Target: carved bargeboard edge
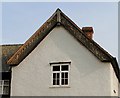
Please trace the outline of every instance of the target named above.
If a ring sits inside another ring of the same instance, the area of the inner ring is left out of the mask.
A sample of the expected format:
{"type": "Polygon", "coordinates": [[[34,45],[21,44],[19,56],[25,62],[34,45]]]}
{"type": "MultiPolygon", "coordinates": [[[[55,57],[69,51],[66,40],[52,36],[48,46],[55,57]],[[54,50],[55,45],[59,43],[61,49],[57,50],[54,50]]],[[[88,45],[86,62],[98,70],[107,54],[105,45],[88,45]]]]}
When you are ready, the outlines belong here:
{"type": "Polygon", "coordinates": [[[102,61],[110,61],[110,57],[107,56],[105,52],[104,54],[102,49],[101,51],[101,47],[96,43],[92,41],[85,36],[85,34],[84,34],[76,28],[75,27],[69,20],[66,20],[66,19],[62,14],[61,19],[61,23],[74,37],[79,41],[90,51],[99,59],[102,61]]]}
{"type": "Polygon", "coordinates": [[[36,43],[37,45],[43,38],[44,40],[44,38],[54,26],[57,22],[57,16],[56,15],[50,20],[49,18],[49,21],[47,21],[33,34],[25,43],[10,59],[7,63],[11,65],[12,63],[12,65],[16,65],[20,63],[18,62],[21,62],[29,53],[30,52],[36,47],[36,43]]]}

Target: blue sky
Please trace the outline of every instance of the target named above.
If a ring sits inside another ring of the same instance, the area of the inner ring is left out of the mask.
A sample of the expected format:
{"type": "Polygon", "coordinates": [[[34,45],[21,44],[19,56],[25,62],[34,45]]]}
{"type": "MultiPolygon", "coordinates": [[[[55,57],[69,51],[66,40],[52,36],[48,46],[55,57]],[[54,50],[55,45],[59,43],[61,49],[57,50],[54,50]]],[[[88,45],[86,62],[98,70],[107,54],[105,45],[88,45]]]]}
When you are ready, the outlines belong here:
{"type": "Polygon", "coordinates": [[[70,18],[81,28],[85,26],[92,26],[94,29],[94,38],[92,38],[106,50],[111,54],[116,57],[118,57],[118,3],[116,2],[91,2],[73,2],[60,2],[56,3],[50,2],[52,3],[32,2],[33,3],[26,2],[20,3],[16,3],[10,2],[12,3],[4,2],[2,4],[2,43],[0,43],[1,44],[9,44],[24,43],[40,26],[54,13],[57,8],[59,8],[70,18]]]}

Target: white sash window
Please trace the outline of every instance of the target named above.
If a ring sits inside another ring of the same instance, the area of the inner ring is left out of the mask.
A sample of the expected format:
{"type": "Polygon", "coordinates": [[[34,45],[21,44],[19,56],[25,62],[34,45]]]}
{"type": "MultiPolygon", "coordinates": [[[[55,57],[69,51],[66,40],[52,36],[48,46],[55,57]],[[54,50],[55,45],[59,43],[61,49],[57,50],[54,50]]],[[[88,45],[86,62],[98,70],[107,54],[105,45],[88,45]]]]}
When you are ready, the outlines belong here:
{"type": "Polygon", "coordinates": [[[66,64],[63,63],[61,64],[51,64],[52,78],[52,86],[55,87],[68,86],[69,86],[69,75],[70,67],[69,63],[64,63],[66,64]]]}
{"type": "Polygon", "coordinates": [[[0,80],[0,95],[8,95],[9,93],[9,80],[0,80]]]}

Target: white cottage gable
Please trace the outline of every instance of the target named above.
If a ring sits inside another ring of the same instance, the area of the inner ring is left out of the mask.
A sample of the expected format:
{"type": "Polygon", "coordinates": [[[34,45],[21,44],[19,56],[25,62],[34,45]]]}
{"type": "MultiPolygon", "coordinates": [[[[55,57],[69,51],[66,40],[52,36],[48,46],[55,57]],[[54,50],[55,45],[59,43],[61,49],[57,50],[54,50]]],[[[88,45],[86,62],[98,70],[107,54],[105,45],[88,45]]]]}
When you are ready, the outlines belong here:
{"type": "Polygon", "coordinates": [[[11,91],[11,95],[14,96],[118,96],[118,93],[119,69],[115,59],[96,43],[91,39],[87,37],[82,30],[75,25],[67,16],[58,9],[46,22],[41,28],[37,30],[33,36],[29,39],[25,43],[8,61],[8,62],[12,67],[11,91]],[[69,65],[68,70],[63,70],[62,67],[64,65],[69,65]],[[53,66],[61,66],[57,70],[53,71],[53,66]],[[62,80],[63,78],[64,82],[68,80],[68,81],[67,85],[62,85],[62,80]],[[53,82],[55,79],[55,83],[56,84],[55,86],[53,82]],[[58,79],[59,83],[57,85],[57,81],[58,79]],[[64,76],[62,76],[63,74],[64,72],[64,76]]]}
{"type": "Polygon", "coordinates": [[[100,61],[92,54],[81,44],[71,35],[70,36],[69,32],[62,27],[55,27],[48,35],[20,64],[16,67],[12,69],[12,76],[13,74],[12,83],[12,90],[11,94],[15,96],[21,95],[26,96],[32,95],[35,96],[35,95],[40,96],[38,95],[44,96],[48,95],[49,96],[59,96],[63,95],[67,96],[74,95],[82,96],[91,95],[91,96],[98,95],[110,95],[110,81],[107,81],[111,79],[110,74],[110,63],[103,63],[100,61]],[[70,67],[70,75],[69,79],[70,83],[69,83],[68,87],[52,87],[52,75],[50,63],[52,63],[53,62],[71,62],[70,67]],[[103,89],[102,90],[102,91],[99,90],[103,89]]]}

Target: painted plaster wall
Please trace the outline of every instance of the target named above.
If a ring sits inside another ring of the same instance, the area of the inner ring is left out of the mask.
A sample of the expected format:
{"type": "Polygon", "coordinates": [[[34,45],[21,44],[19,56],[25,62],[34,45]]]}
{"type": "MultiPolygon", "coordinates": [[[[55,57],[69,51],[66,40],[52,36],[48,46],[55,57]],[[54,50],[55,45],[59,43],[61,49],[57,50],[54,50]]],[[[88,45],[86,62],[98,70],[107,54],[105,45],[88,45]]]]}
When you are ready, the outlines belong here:
{"type": "Polygon", "coordinates": [[[118,90],[118,85],[119,87],[118,82],[118,80],[113,69],[112,65],[110,66],[111,74],[111,96],[118,96],[119,91],[118,90]]]}
{"type": "Polygon", "coordinates": [[[16,67],[12,67],[12,74],[11,91],[11,95],[14,96],[110,96],[111,94],[111,76],[110,71],[111,73],[110,63],[103,63],[101,62],[90,52],[72,36],[65,29],[61,27],[55,27],[50,33],[22,62],[16,67]],[[51,62],[55,62],[59,61],[71,61],[70,70],[70,83],[69,87],[63,88],[52,88],[51,85],[51,66],[48,64],[51,62]]]}
{"type": "Polygon", "coordinates": [[[120,82],[118,85],[118,95],[120,98],[120,82]]]}

